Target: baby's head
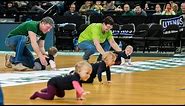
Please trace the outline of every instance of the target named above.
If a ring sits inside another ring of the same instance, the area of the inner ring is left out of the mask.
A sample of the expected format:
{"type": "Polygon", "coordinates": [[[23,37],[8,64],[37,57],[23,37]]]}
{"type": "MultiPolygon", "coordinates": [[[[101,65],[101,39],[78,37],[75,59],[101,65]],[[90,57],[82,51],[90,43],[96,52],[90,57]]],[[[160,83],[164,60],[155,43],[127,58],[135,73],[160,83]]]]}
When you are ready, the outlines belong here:
{"type": "Polygon", "coordinates": [[[125,51],[125,53],[127,56],[132,54],[133,52],[133,47],[131,45],[127,45],[129,46],[126,46],[125,51]]]}
{"type": "Polygon", "coordinates": [[[56,57],[57,55],[58,49],[55,47],[51,47],[50,49],[49,47],[48,54],[53,56],[56,57]]]}
{"type": "Polygon", "coordinates": [[[107,51],[109,52],[105,52],[102,56],[102,60],[106,63],[107,66],[111,66],[115,63],[116,57],[116,56],[113,52],[107,51]]]}
{"type": "Polygon", "coordinates": [[[85,81],[89,78],[92,71],[92,66],[86,61],[79,61],[81,62],[77,62],[75,65],[75,72],[77,72],[80,76],[81,80],[85,81]]]}

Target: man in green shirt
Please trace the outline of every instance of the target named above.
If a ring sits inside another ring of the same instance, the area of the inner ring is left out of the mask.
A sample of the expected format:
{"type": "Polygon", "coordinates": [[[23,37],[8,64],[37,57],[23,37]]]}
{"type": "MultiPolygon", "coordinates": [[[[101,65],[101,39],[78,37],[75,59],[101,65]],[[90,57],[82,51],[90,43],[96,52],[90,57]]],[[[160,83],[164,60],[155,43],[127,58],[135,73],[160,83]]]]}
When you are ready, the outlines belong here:
{"type": "Polygon", "coordinates": [[[16,52],[15,57],[6,55],[6,61],[5,66],[9,68],[12,68],[12,63],[13,65],[21,67],[22,65],[24,69],[25,68],[24,66],[31,68],[33,68],[34,62],[34,57],[30,50],[27,48],[27,44],[31,44],[32,47],[34,51],[40,60],[42,64],[43,65],[47,66],[47,62],[45,58],[47,58],[44,46],[45,42],[46,35],[54,26],[54,22],[52,18],[50,17],[46,17],[39,21],[28,21],[24,22],[10,32],[8,36],[5,41],[5,45],[11,49],[12,50],[16,52]]]}
{"type": "MultiPolygon", "coordinates": [[[[112,35],[112,31],[111,30],[113,26],[114,22],[114,21],[111,16],[107,16],[103,21],[103,23],[93,23],[88,26],[80,35],[78,41],[78,47],[85,52],[84,56],[83,57],[84,60],[88,60],[92,54],[96,53],[94,52],[99,52],[101,54],[100,57],[101,59],[101,55],[105,53],[105,51],[109,51],[110,50],[110,46],[116,51],[121,51],[121,49],[115,41],[112,35]]],[[[99,58],[98,60],[100,60],[99,58]]]]}

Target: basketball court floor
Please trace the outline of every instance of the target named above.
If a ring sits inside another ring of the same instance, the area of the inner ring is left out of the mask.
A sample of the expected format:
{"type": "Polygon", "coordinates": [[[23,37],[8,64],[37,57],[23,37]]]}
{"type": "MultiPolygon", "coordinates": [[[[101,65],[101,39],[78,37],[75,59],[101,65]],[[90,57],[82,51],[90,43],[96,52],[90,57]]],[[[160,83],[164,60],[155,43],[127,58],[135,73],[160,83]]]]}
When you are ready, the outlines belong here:
{"type": "MultiPolygon", "coordinates": [[[[29,98],[34,92],[46,87],[46,83],[48,79],[56,75],[63,75],[67,74],[72,70],[75,63],[81,60],[81,55],[69,55],[71,54],[65,55],[61,54],[56,57],[57,68],[56,72],[48,69],[44,71],[32,71],[30,70],[22,72],[18,71],[14,71],[13,69],[9,69],[4,66],[4,56],[3,52],[0,56],[1,65],[0,63],[0,80],[4,96],[4,104],[7,105],[24,105],[45,105],[43,104],[50,105],[54,104],[59,105],[75,105],[84,104],[88,105],[99,104],[101,105],[106,104],[108,105],[133,104],[143,105],[148,104],[178,104],[185,105],[185,57],[146,57],[142,56],[138,57],[133,56],[132,58],[133,66],[121,66],[115,65],[111,67],[112,77],[112,83],[108,84],[109,83],[100,84],[96,78],[94,84],[83,84],[83,88],[87,91],[90,91],[90,94],[86,96],[86,100],[76,100],[76,94],[74,90],[65,91],[65,97],[61,98],[55,97],[54,100],[45,100],[41,99],[31,100],[29,98]]],[[[97,57],[95,55],[90,58],[91,63],[95,62],[97,57]]],[[[105,73],[103,73],[103,81],[106,81],[105,73]]]]}

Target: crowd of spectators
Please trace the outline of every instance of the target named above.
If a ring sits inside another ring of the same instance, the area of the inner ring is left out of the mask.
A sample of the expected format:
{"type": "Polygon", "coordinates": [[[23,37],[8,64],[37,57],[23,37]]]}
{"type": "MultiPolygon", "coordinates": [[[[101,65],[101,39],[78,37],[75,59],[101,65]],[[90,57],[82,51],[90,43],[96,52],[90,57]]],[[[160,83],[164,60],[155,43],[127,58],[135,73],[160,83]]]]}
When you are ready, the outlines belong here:
{"type": "Polygon", "coordinates": [[[23,12],[31,12],[40,14],[44,14],[50,10],[55,9],[55,15],[74,16],[84,15],[95,14],[102,14],[106,12],[112,11],[113,12],[119,12],[121,16],[136,16],[161,15],[180,15],[185,13],[185,2],[181,1],[176,2],[172,1],[160,2],[154,2],[156,3],[149,1],[142,2],[130,1],[86,1],[82,2],[76,1],[49,1],[1,1],[0,4],[0,14],[1,16],[14,15],[23,12]]]}

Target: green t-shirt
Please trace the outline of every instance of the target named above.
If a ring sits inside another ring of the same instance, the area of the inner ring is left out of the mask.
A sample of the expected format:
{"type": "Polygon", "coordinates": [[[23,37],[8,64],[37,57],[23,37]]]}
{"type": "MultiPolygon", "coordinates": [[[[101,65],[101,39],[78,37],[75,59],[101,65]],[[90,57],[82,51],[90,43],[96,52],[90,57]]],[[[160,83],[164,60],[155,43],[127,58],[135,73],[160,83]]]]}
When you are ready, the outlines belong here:
{"type": "Polygon", "coordinates": [[[182,15],[182,10],[179,10],[176,15],[182,15]]]}
{"type": "Polygon", "coordinates": [[[107,32],[103,33],[102,30],[102,23],[93,23],[89,25],[80,35],[78,41],[78,43],[82,43],[81,42],[86,40],[93,41],[94,38],[98,39],[100,43],[102,43],[107,39],[108,40],[112,38],[113,38],[112,33],[112,31],[111,30],[107,32]]]}
{"type": "Polygon", "coordinates": [[[39,21],[27,21],[21,24],[10,32],[8,36],[9,37],[19,35],[23,35],[28,36],[28,31],[31,31],[35,33],[38,39],[44,40],[46,38],[46,34],[45,34],[41,31],[39,29],[39,21]]]}
{"type": "Polygon", "coordinates": [[[122,14],[120,15],[125,16],[134,16],[134,15],[133,11],[129,11],[125,12],[122,14]]]}

